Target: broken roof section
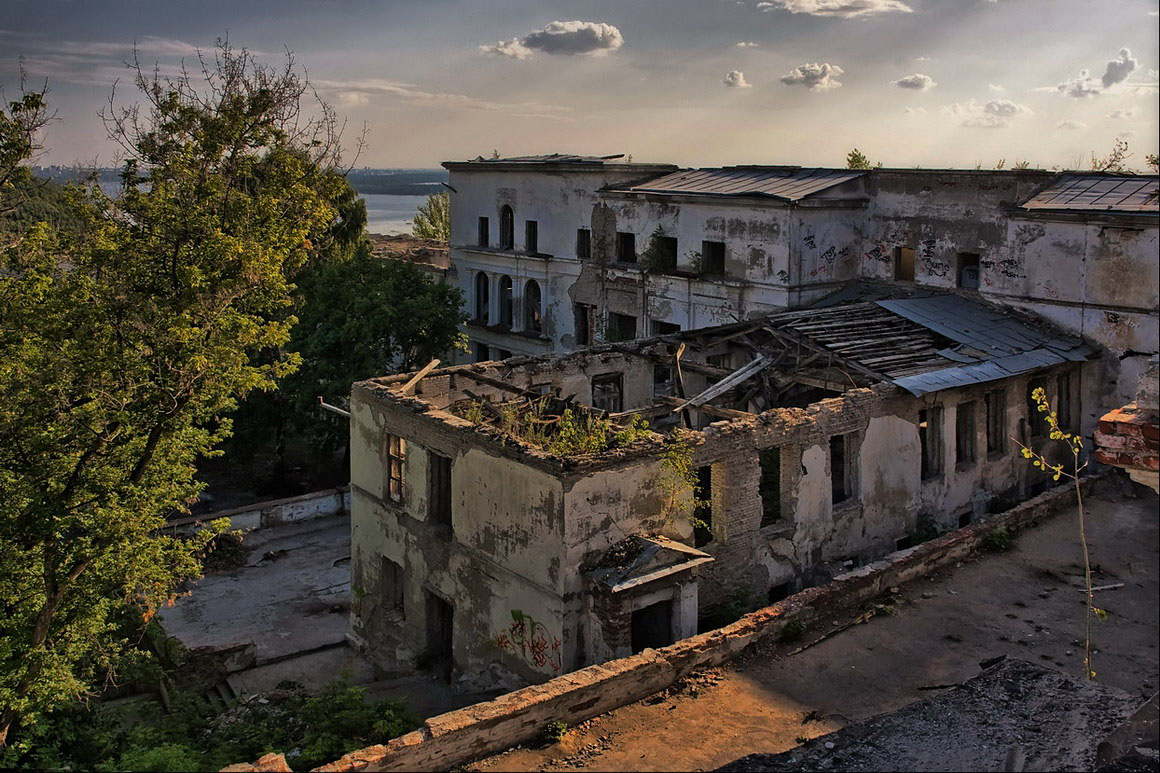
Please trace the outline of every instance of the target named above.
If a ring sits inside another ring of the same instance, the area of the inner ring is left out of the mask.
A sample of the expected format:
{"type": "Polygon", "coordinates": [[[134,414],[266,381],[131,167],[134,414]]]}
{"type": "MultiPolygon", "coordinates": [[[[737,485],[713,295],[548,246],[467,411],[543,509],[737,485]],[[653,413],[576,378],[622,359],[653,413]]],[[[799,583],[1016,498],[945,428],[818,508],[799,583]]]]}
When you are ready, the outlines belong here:
{"type": "Polygon", "coordinates": [[[1154,175],[1114,175],[1099,173],[1086,174],[1063,174],[1050,182],[1017,208],[1032,213],[1061,212],[1142,215],[1160,215],[1160,178],[1154,175]]]}
{"type": "Polygon", "coordinates": [[[615,593],[682,572],[688,571],[698,566],[714,561],[713,557],[690,546],[659,536],[632,535],[613,546],[603,553],[593,568],[585,573],[588,578],[605,586],[615,593]]]}
{"type": "Polygon", "coordinates": [[[730,167],[680,170],[654,179],[627,186],[615,186],[609,189],[623,192],[734,197],[764,197],[795,202],[865,175],[865,171],[781,166],[736,166],[730,167]]]}

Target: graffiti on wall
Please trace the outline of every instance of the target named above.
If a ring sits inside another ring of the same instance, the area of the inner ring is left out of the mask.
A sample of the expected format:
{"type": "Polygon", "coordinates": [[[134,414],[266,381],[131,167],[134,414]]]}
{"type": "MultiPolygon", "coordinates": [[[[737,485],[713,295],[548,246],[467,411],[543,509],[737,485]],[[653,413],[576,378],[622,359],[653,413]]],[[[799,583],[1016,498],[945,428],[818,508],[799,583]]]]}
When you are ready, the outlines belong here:
{"type": "Polygon", "coordinates": [[[545,625],[519,610],[511,610],[512,622],[505,631],[499,634],[496,639],[497,646],[503,651],[515,654],[537,669],[549,667],[554,674],[560,673],[562,666],[561,642],[558,637],[552,636],[545,625]]]}

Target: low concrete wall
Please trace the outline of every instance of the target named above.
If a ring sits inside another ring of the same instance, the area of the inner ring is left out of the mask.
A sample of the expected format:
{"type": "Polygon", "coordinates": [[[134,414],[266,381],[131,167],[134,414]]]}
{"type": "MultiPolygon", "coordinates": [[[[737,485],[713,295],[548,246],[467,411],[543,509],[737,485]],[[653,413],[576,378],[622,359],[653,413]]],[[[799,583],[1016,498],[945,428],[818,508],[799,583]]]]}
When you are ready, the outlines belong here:
{"type": "MultiPolygon", "coordinates": [[[[882,559],[745,616],[733,624],[664,647],[568,673],[541,684],[517,690],[494,699],[428,719],[422,728],[380,745],[359,749],[315,771],[444,771],[535,738],[549,721],[557,720],[573,725],[660,692],[691,672],[725,663],[762,638],[778,635],[789,622],[823,619],[836,609],[866,601],[895,586],[919,578],[958,561],[975,551],[988,533],[1001,526],[1016,531],[1075,502],[1073,486],[1064,486],[1050,491],[1001,514],[882,559]]],[[[230,771],[254,771],[275,769],[259,765],[231,765],[230,771]]],[[[1096,476],[1085,480],[1085,492],[1096,476]]]]}
{"type": "Polygon", "coordinates": [[[178,533],[196,532],[204,523],[221,518],[230,519],[230,528],[248,531],[281,524],[315,519],[349,512],[350,502],[349,485],[287,498],[268,501],[203,515],[189,516],[171,521],[165,527],[174,529],[178,533]]]}

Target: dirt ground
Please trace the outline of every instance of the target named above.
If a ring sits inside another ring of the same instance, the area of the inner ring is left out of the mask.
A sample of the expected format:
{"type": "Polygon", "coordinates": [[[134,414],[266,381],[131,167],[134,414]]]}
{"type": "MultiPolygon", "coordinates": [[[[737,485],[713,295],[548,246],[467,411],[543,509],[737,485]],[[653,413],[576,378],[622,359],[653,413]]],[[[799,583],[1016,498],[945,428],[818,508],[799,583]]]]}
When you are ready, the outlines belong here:
{"type": "MultiPolygon", "coordinates": [[[[825,622],[830,631],[873,610],[872,618],[825,639],[823,626],[814,627],[795,643],[763,643],[725,668],[697,675],[667,692],[598,717],[570,730],[560,743],[540,748],[516,748],[468,766],[477,771],[592,770],[711,770],[750,753],[783,751],[856,720],[898,709],[979,672],[979,662],[1002,654],[1038,662],[1081,675],[1083,622],[1082,563],[1074,508],[1025,531],[1009,553],[984,553],[933,576],[905,585],[869,606],[825,622]]],[[[1124,585],[1096,593],[1096,604],[1107,611],[1107,619],[1093,624],[1094,666],[1100,681],[1146,699],[1156,692],[1160,667],[1157,601],[1160,594],[1160,537],[1157,496],[1150,492],[1128,497],[1120,486],[1103,484],[1088,500],[1089,536],[1097,585],[1124,585]]]]}

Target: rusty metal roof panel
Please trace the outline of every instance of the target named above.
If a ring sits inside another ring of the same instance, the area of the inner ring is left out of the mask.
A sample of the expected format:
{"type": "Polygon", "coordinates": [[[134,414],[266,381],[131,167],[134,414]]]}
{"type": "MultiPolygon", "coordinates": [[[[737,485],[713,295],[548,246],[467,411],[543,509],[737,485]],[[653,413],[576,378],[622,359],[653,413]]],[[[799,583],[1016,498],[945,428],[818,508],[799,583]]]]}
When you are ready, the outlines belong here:
{"type": "Polygon", "coordinates": [[[1062,174],[1020,205],[1021,209],[1031,212],[1050,211],[1160,215],[1160,177],[1153,175],[1114,175],[1094,174],[1062,174]]]}
{"type": "Polygon", "coordinates": [[[646,181],[626,186],[616,186],[610,189],[629,192],[719,196],[747,196],[770,197],[788,201],[797,201],[864,175],[865,171],[790,167],[754,167],[740,166],[681,170],[646,181]]]}

